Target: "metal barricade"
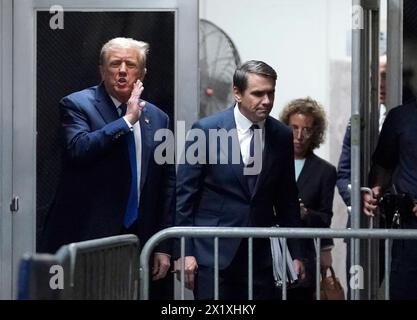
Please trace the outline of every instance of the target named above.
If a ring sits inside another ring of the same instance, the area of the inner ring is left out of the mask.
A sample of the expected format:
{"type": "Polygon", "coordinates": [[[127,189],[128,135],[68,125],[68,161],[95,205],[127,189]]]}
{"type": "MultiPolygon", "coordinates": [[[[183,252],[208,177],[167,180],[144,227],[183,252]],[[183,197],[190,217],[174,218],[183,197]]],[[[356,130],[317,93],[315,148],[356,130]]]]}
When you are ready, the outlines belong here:
{"type": "Polygon", "coordinates": [[[123,235],[68,244],[62,247],[54,255],[48,254],[25,254],[21,261],[19,273],[18,299],[118,299],[129,300],[138,298],[139,264],[139,239],[134,235],[123,235]]]}
{"type": "MultiPolygon", "coordinates": [[[[174,227],[162,230],[149,239],[143,248],[140,257],[140,299],[145,300],[149,299],[149,259],[152,252],[157,244],[164,240],[172,238],[180,238],[181,250],[181,258],[183,262],[185,254],[185,238],[213,238],[215,259],[214,260],[214,298],[218,300],[218,280],[219,268],[218,264],[219,238],[248,238],[248,300],[252,300],[253,294],[253,281],[252,244],[253,238],[284,238],[284,243],[286,239],[307,238],[313,238],[315,243],[316,255],[316,297],[320,300],[320,243],[322,238],[372,239],[385,239],[385,299],[389,299],[390,254],[389,250],[392,239],[417,239],[417,230],[413,229],[404,229],[400,230],[386,229],[338,229],[316,228],[267,228],[245,227],[174,227]]],[[[184,274],[183,265],[180,272],[181,285],[181,289],[180,297],[182,301],[185,297],[184,274]]],[[[285,279],[284,278],[282,289],[282,296],[285,301],[287,288],[285,279]]],[[[283,266],[285,269],[286,262],[284,257],[283,262],[283,266]]]]}

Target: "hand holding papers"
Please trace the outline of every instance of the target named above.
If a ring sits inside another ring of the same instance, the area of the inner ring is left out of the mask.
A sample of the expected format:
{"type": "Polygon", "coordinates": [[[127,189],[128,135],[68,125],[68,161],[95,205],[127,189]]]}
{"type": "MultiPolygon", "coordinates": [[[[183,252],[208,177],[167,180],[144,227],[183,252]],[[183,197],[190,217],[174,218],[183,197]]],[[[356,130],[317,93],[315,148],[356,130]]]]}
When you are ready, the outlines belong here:
{"type": "Polygon", "coordinates": [[[287,246],[284,247],[284,238],[270,238],[272,259],[273,272],[276,286],[281,287],[283,283],[284,279],[284,253],[286,256],[286,265],[285,269],[287,286],[288,285],[294,284],[298,279],[297,273],[295,272],[293,260],[287,246]]]}

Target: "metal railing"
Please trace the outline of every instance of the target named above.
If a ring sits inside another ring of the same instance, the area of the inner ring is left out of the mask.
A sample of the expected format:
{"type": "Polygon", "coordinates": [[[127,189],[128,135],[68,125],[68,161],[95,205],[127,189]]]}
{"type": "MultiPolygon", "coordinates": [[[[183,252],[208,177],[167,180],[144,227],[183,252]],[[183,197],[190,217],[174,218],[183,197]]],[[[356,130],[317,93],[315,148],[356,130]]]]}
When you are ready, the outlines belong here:
{"type": "MultiPolygon", "coordinates": [[[[185,238],[213,238],[215,259],[214,260],[214,291],[215,299],[218,299],[218,276],[219,268],[218,264],[219,238],[248,238],[248,300],[251,300],[253,296],[252,288],[253,278],[252,245],[253,238],[282,238],[286,239],[307,238],[313,238],[315,242],[316,254],[316,296],[319,300],[320,294],[320,289],[319,285],[320,277],[320,238],[327,238],[368,239],[385,239],[385,299],[389,299],[390,250],[391,239],[417,239],[417,230],[413,229],[404,229],[400,230],[388,229],[337,229],[315,228],[277,228],[221,227],[174,227],[162,230],[149,239],[143,248],[140,257],[140,300],[149,300],[149,259],[152,252],[156,245],[164,240],[172,238],[180,238],[181,250],[181,259],[184,260],[185,252],[185,238]]],[[[182,267],[180,271],[181,287],[180,300],[185,299],[184,268],[182,267]]],[[[286,299],[286,282],[284,279],[282,289],[283,299],[286,299]]],[[[353,296],[358,300],[358,295],[353,296]]],[[[284,258],[283,267],[286,263],[284,258]]]]}
{"type": "Polygon", "coordinates": [[[123,235],[74,243],[61,247],[56,254],[25,254],[20,262],[18,299],[121,299],[126,300],[138,298],[139,265],[139,239],[133,235],[123,235]]]}

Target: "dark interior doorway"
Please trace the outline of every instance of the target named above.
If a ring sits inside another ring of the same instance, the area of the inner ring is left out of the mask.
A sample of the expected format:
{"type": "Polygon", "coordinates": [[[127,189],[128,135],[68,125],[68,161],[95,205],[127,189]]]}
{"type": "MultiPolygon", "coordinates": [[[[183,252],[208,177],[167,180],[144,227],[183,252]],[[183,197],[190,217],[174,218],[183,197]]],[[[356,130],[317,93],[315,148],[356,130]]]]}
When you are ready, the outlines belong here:
{"type": "Polygon", "coordinates": [[[43,228],[44,221],[54,197],[61,171],[62,144],[60,137],[59,112],[58,103],[61,98],[70,93],[99,84],[100,80],[98,69],[98,63],[100,50],[103,44],[112,38],[122,36],[144,41],[150,43],[150,52],[147,65],[148,72],[144,82],[145,89],[142,98],[155,104],[169,115],[172,123],[174,118],[174,101],[175,43],[175,11],[141,12],[64,12],[64,29],[51,30],[49,22],[52,16],[48,11],[39,11],[37,15],[37,41],[36,45],[37,63],[36,93],[37,159],[36,201],[37,219],[37,239],[39,239],[43,228]]]}

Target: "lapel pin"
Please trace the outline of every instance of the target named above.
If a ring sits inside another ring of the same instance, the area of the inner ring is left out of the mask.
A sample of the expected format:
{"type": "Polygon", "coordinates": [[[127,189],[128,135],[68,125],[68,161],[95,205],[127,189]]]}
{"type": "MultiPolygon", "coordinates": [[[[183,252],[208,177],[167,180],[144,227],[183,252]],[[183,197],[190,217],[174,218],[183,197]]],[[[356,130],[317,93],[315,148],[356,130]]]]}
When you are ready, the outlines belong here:
{"type": "Polygon", "coordinates": [[[145,117],[144,120],[146,124],[149,124],[150,122],[149,118],[147,117],[145,117]]]}

